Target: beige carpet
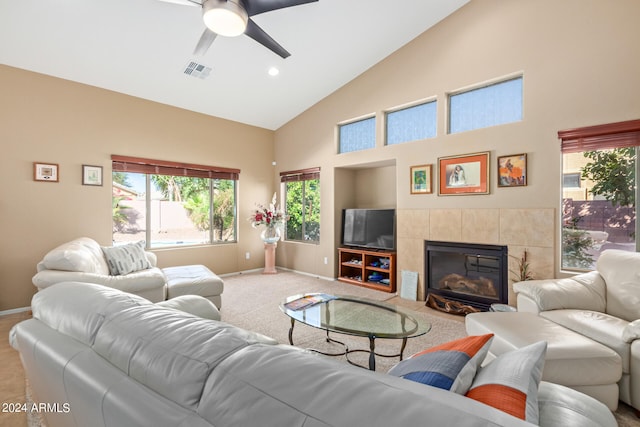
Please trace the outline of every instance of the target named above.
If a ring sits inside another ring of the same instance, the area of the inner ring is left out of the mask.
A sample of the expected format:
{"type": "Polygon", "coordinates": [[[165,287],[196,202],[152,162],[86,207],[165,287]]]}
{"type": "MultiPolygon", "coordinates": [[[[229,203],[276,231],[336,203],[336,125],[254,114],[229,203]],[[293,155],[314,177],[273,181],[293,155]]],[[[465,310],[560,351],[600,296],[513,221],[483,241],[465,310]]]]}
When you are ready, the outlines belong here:
{"type": "MultiPolygon", "coordinates": [[[[314,292],[322,292],[332,294],[355,295],[377,300],[390,302],[415,311],[418,316],[432,323],[432,329],[425,336],[409,339],[405,353],[406,357],[425,348],[465,336],[463,317],[450,315],[433,310],[425,306],[423,302],[405,300],[394,295],[338,282],[315,278],[286,271],[280,271],[274,275],[263,275],[259,273],[242,274],[224,278],[225,288],[223,295],[222,320],[237,326],[265,334],[277,340],[281,343],[288,344],[288,334],[290,319],[280,311],[278,305],[285,298],[291,295],[314,292]]],[[[319,349],[326,351],[339,351],[340,347],[325,343],[325,332],[305,325],[295,324],[293,339],[296,346],[319,349]]],[[[620,427],[640,427],[640,420],[631,408],[624,403],[620,403],[619,408],[614,414],[620,427]]],[[[384,354],[398,353],[400,342],[396,340],[376,340],[376,349],[384,354]]],[[[368,349],[368,340],[336,334],[331,336],[347,343],[350,348],[368,349]]],[[[399,360],[395,358],[383,358],[377,357],[377,371],[385,372],[399,360]]],[[[364,353],[355,353],[350,356],[350,360],[367,365],[368,355],[364,353]]],[[[332,358],[344,361],[344,356],[332,358]]]]}
{"type": "MultiPolygon", "coordinates": [[[[275,275],[244,274],[224,278],[225,288],[223,295],[222,320],[234,325],[270,336],[281,343],[288,344],[288,333],[291,322],[289,317],[280,311],[279,304],[288,296],[305,293],[316,292],[343,295],[353,295],[381,301],[387,301],[404,306],[415,311],[417,316],[430,323],[433,327],[426,335],[409,339],[405,351],[405,357],[429,347],[465,336],[463,318],[440,313],[424,306],[423,302],[403,300],[395,295],[334,281],[325,280],[289,272],[281,272],[275,275]]],[[[333,353],[342,351],[342,346],[326,342],[326,332],[300,323],[296,323],[293,335],[294,344],[300,347],[311,348],[333,353]]],[[[398,354],[402,340],[387,339],[376,339],[376,352],[383,354],[398,354]]],[[[344,342],[352,349],[369,349],[369,339],[339,334],[331,334],[331,337],[344,342]]],[[[398,358],[380,358],[376,359],[377,370],[385,372],[398,362],[398,358]]],[[[352,353],[349,359],[357,363],[367,365],[368,361],[368,353],[352,353]]],[[[343,356],[337,359],[345,360],[343,356]]]]}

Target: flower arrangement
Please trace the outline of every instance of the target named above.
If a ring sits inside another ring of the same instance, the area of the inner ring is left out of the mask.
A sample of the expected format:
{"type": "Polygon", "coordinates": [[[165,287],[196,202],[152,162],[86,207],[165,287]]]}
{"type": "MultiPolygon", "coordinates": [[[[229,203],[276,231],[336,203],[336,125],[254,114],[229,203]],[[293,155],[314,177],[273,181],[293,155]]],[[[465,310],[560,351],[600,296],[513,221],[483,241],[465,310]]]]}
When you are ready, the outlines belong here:
{"type": "Polygon", "coordinates": [[[286,222],[288,218],[284,211],[279,208],[276,203],[276,193],[273,194],[272,200],[268,207],[258,204],[258,207],[249,218],[248,218],[254,228],[263,225],[269,227],[273,227],[282,225],[286,222]]]}

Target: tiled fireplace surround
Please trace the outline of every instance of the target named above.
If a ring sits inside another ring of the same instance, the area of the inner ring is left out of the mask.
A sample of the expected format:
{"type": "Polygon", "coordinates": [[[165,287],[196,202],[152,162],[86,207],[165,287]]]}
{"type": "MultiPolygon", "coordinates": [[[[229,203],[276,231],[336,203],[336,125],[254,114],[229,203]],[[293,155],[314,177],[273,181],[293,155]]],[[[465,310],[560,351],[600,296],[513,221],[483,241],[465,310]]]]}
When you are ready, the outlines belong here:
{"type": "Polygon", "coordinates": [[[507,245],[509,256],[509,304],[515,305],[515,297],[512,287],[514,272],[518,271],[518,261],[526,248],[530,265],[535,278],[553,278],[555,273],[555,237],[556,210],[552,208],[546,209],[397,209],[397,244],[398,248],[397,267],[399,283],[402,287],[401,274],[402,270],[419,272],[418,293],[418,300],[424,300],[424,241],[429,240],[489,244],[507,245]]]}

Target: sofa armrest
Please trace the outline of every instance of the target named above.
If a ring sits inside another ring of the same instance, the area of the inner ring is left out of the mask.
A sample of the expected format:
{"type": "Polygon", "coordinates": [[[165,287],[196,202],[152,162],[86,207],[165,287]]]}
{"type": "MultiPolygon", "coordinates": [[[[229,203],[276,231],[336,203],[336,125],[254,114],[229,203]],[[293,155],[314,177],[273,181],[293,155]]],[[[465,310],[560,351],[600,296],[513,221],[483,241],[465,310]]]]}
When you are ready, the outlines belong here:
{"type": "Polygon", "coordinates": [[[640,338],[640,319],[631,322],[624,328],[622,337],[625,343],[630,343],[640,338]]]}
{"type": "Polygon", "coordinates": [[[611,411],[601,402],[594,398],[570,388],[564,386],[543,381],[541,381],[539,386],[538,395],[538,401],[540,414],[539,421],[539,426],[557,426],[561,425],[566,426],[571,425],[585,427],[616,427],[617,423],[611,411]]]}
{"type": "Polygon", "coordinates": [[[523,307],[517,307],[522,311],[543,311],[559,309],[579,309],[604,312],[606,307],[606,290],[604,281],[597,271],[580,274],[570,278],[526,281],[514,283],[513,288],[520,301],[522,295],[535,304],[523,304],[523,307]]]}
{"type": "Polygon", "coordinates": [[[157,255],[154,253],[153,252],[145,251],[145,255],[147,259],[152,267],[156,267],[157,265],[157,255]]]}

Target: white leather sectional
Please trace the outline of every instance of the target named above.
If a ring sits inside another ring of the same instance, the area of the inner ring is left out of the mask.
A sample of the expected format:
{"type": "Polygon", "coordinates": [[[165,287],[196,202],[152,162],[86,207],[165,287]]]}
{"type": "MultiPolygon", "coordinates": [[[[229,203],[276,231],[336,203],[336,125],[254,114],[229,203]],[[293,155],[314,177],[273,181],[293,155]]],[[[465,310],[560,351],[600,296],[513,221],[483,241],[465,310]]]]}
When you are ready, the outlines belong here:
{"type": "MultiPolygon", "coordinates": [[[[363,427],[386,426],[405,427],[422,425],[466,427],[475,426],[533,426],[499,410],[456,393],[357,367],[291,346],[277,344],[271,339],[218,321],[204,319],[177,310],[156,305],[141,297],[95,284],[67,282],[51,286],[37,293],[32,302],[33,318],[17,324],[10,333],[11,343],[19,352],[35,398],[38,402],[68,404],[69,411],[44,413],[48,427],[77,426],[283,427],[363,427]]],[[[541,426],[615,427],[617,423],[606,407],[588,396],[560,386],[542,382],[538,394],[541,426]]]]}
{"type": "Polygon", "coordinates": [[[540,340],[548,340],[548,347],[543,380],[564,384],[595,397],[613,410],[618,406],[618,399],[640,410],[640,253],[617,250],[606,250],[600,256],[594,271],[562,279],[536,280],[514,283],[514,290],[517,295],[518,313],[480,313],[467,316],[466,325],[468,334],[492,332],[496,334],[490,351],[495,355],[520,347],[529,342],[540,340]]]}

